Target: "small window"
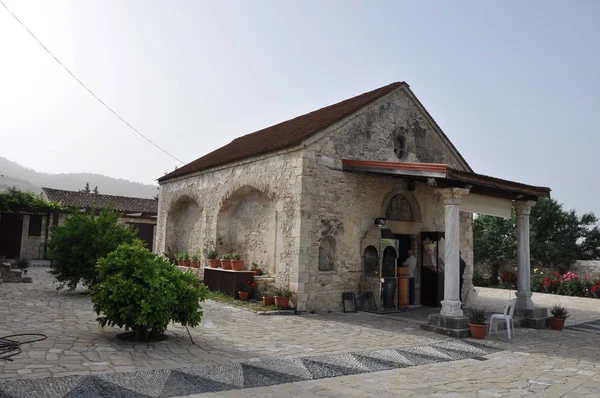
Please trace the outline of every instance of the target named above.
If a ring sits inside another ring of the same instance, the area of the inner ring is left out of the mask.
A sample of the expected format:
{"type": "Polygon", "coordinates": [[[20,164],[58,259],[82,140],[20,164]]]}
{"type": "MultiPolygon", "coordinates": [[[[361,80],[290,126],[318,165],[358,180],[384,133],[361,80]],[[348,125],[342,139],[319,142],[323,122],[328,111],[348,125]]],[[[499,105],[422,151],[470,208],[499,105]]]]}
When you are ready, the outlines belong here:
{"type": "Polygon", "coordinates": [[[40,215],[30,215],[29,224],[29,229],[28,236],[41,236],[42,224],[42,216],[40,215]]]}
{"type": "Polygon", "coordinates": [[[403,136],[398,136],[395,138],[394,145],[394,152],[398,159],[403,160],[405,156],[405,140],[403,136]]]}
{"type": "Polygon", "coordinates": [[[59,223],[59,212],[57,211],[56,210],[53,214],[53,226],[57,226],[59,223]]]}

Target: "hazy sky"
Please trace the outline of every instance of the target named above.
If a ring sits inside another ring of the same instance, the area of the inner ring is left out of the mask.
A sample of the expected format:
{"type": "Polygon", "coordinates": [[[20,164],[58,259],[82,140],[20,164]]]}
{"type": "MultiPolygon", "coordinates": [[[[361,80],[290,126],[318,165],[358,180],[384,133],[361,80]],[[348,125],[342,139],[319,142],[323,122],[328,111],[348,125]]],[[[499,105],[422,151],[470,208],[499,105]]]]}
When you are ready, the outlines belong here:
{"type": "MultiPolygon", "coordinates": [[[[553,188],[553,196],[570,208],[600,214],[598,158],[600,138],[597,118],[600,110],[600,1],[423,1],[240,1],[4,0],[7,5],[80,79],[127,120],[172,154],[188,163],[236,137],[396,81],[406,81],[477,173],[553,188]]],[[[149,183],[174,168],[177,163],[132,132],[87,93],[0,6],[0,155],[34,169],[50,172],[92,172],[149,183]]]]}

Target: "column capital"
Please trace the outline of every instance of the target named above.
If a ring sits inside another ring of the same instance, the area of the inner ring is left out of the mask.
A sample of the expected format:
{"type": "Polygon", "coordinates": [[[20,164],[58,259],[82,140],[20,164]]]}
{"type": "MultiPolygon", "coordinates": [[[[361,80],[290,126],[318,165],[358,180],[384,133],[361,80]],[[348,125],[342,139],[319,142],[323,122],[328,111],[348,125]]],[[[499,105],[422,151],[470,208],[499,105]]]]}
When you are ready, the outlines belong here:
{"type": "Polygon", "coordinates": [[[468,194],[470,190],[465,188],[439,188],[434,191],[444,199],[444,204],[449,205],[459,205],[463,196],[468,194]]]}
{"type": "Polygon", "coordinates": [[[520,216],[523,215],[530,215],[531,211],[531,208],[535,205],[535,201],[516,201],[512,203],[516,211],[516,214],[520,216]]]}

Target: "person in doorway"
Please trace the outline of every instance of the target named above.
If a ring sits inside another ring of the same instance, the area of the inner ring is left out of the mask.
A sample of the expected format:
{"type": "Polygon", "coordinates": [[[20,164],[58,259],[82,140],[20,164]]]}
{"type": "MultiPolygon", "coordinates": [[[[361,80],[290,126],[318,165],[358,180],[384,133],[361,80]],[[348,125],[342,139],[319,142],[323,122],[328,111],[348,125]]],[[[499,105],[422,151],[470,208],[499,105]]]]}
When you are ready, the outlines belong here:
{"type": "Polygon", "coordinates": [[[462,303],[462,292],[463,286],[464,280],[463,282],[464,273],[466,269],[466,262],[463,260],[461,251],[459,254],[460,267],[459,276],[459,298],[462,303]]]}
{"type": "Polygon", "coordinates": [[[408,257],[402,264],[402,266],[407,268],[409,275],[409,305],[414,305],[415,297],[415,273],[417,264],[417,260],[414,255],[412,249],[409,249],[407,252],[408,257]]]}

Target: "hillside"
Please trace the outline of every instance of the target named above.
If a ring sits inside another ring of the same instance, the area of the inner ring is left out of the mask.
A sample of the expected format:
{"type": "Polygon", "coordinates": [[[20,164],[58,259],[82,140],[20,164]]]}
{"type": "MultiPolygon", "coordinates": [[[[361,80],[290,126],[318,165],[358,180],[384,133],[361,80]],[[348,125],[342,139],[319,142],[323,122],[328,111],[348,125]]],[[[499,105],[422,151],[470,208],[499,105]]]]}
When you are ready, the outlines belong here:
{"type": "Polygon", "coordinates": [[[30,191],[36,193],[40,193],[42,187],[46,187],[76,191],[83,188],[88,181],[92,190],[96,185],[101,193],[106,194],[145,198],[153,198],[158,192],[157,187],[153,185],[139,183],[98,174],[86,173],[67,173],[55,174],[39,172],[22,166],[5,158],[0,157],[0,189],[14,186],[21,190],[30,191]]]}

